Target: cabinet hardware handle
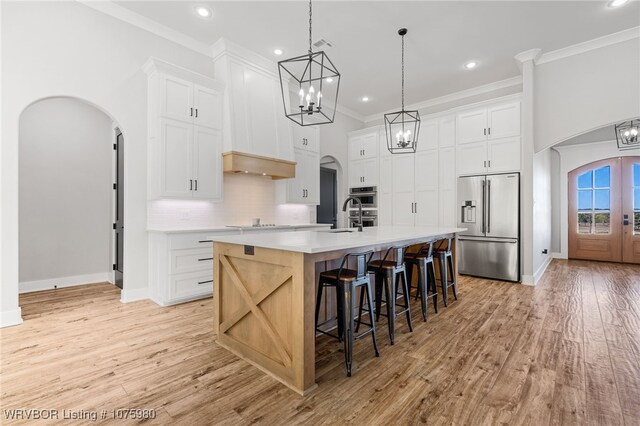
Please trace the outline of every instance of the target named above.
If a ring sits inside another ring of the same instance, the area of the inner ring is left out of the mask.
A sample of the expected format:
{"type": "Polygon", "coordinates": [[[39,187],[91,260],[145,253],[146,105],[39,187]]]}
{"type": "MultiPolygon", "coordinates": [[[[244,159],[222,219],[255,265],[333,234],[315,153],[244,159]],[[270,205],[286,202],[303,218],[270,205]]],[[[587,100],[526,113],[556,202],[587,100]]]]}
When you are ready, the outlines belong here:
{"type": "Polygon", "coordinates": [[[191,107],[190,110],[190,116],[193,116],[193,107],[191,107]]]}
{"type": "Polygon", "coordinates": [[[485,137],[487,134],[487,130],[485,127],[483,130],[485,137]]]}
{"type": "Polygon", "coordinates": [[[415,205],[414,212],[417,213],[417,202],[415,202],[414,205],[415,205]]]}
{"type": "Polygon", "coordinates": [[[202,243],[210,243],[214,241],[210,240],[200,240],[197,242],[202,243]]]}
{"type": "Polygon", "coordinates": [[[484,164],[483,167],[487,167],[487,161],[486,160],[482,163],[484,164]]]}
{"type": "Polygon", "coordinates": [[[193,181],[194,180],[190,179],[190,191],[194,190],[193,189],[193,181]]]}
{"type": "Polygon", "coordinates": [[[488,128],[488,135],[491,135],[491,128],[488,128]]]}
{"type": "Polygon", "coordinates": [[[366,150],[363,149],[363,157],[365,154],[366,150]]]}
{"type": "Polygon", "coordinates": [[[196,107],[195,112],[195,116],[197,119],[198,115],[198,110],[196,107]]]}
{"type": "Polygon", "coordinates": [[[213,257],[209,257],[211,258],[199,258],[198,261],[206,261],[213,260],[213,257]]]}
{"type": "Polygon", "coordinates": [[[199,281],[198,284],[199,285],[210,283],[213,283],[213,280],[207,280],[205,281],[199,281]]]}
{"type": "Polygon", "coordinates": [[[492,161],[488,160],[488,165],[489,169],[491,166],[491,162],[492,161]]]}
{"type": "Polygon", "coordinates": [[[195,191],[199,190],[198,189],[198,181],[196,178],[195,183],[195,191]]]}

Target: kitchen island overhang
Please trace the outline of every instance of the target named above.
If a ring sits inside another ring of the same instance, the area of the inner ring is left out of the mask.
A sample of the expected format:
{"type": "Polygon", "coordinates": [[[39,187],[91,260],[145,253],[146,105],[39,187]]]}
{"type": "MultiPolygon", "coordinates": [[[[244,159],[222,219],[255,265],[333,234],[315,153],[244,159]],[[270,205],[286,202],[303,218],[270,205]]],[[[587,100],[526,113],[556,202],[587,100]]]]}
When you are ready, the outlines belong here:
{"type": "Polygon", "coordinates": [[[365,228],[363,232],[351,232],[311,231],[210,237],[214,242],[214,325],[218,344],[267,373],[301,395],[306,395],[316,387],[315,378],[315,302],[318,271],[324,270],[325,262],[340,260],[347,253],[372,250],[378,252],[394,245],[409,245],[455,237],[466,229],[451,227],[414,227],[382,226],[365,228]]]}

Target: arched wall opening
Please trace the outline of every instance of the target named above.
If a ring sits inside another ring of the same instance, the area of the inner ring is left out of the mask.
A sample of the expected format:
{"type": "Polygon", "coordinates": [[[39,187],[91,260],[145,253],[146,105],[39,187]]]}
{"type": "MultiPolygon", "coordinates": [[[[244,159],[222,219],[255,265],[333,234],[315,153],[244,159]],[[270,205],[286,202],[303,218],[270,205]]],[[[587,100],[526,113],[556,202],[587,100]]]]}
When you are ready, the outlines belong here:
{"type": "Polygon", "coordinates": [[[347,195],[345,191],[345,178],[343,167],[338,159],[330,155],[321,156],[320,163],[320,167],[331,169],[336,171],[336,194],[337,198],[336,202],[337,206],[337,228],[347,227],[347,213],[341,211],[342,201],[346,199],[347,195]]]}
{"type": "Polygon", "coordinates": [[[81,98],[58,96],[40,99],[28,105],[19,116],[18,151],[19,284],[18,288],[20,293],[98,282],[113,282],[113,267],[115,256],[114,230],[116,197],[114,189],[116,160],[114,148],[118,126],[113,117],[103,109],[81,98]]]}

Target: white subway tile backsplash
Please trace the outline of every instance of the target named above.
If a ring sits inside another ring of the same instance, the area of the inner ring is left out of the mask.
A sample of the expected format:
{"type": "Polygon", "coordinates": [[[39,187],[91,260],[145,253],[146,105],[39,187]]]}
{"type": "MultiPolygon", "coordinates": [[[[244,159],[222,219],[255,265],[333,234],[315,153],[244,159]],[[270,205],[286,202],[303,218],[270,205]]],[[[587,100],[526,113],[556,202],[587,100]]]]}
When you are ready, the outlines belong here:
{"type": "Polygon", "coordinates": [[[173,200],[169,199],[148,201],[148,227],[156,229],[197,228],[203,228],[230,225],[250,225],[252,219],[259,217],[262,223],[291,224],[297,224],[316,223],[316,206],[310,206],[289,204],[285,205],[279,205],[275,203],[275,182],[269,178],[259,176],[239,174],[224,174],[224,202],[213,202],[198,200],[173,200]]]}

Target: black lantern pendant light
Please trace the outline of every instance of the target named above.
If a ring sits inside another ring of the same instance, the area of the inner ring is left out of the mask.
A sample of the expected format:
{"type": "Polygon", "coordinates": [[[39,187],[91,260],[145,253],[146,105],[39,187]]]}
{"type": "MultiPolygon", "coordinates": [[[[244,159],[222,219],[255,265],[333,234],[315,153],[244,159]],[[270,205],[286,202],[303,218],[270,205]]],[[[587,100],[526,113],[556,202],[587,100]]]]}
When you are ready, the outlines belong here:
{"type": "Polygon", "coordinates": [[[312,4],[309,0],[309,49],[307,54],[278,62],[278,65],[283,102],[286,116],[301,126],[333,123],[335,116],[340,78],[340,74],[328,57],[323,51],[313,53],[312,46],[312,4]]]}
{"type": "Polygon", "coordinates": [[[420,127],[420,119],[418,111],[405,111],[404,98],[404,37],[407,33],[407,29],[403,28],[397,31],[402,40],[402,57],[401,61],[402,67],[402,107],[401,111],[390,113],[384,115],[385,127],[387,142],[387,148],[392,154],[405,153],[415,153],[416,151],[420,127]]]}
{"type": "Polygon", "coordinates": [[[615,126],[616,138],[619,150],[632,149],[636,149],[640,148],[640,119],[636,120],[633,120],[626,122],[621,123],[615,126]]]}

